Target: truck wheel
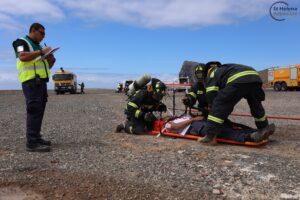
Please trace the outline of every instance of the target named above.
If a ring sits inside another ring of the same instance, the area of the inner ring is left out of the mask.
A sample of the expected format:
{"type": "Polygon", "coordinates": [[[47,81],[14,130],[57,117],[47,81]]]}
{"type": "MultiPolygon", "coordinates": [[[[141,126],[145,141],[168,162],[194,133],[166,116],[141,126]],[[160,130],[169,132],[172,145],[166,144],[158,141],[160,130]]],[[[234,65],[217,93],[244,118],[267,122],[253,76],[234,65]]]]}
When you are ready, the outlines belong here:
{"type": "Polygon", "coordinates": [[[56,91],[56,95],[59,95],[59,91],[56,91]]]}
{"type": "Polygon", "coordinates": [[[275,91],[281,91],[281,84],[279,83],[275,83],[274,88],[275,91]]]}
{"type": "Polygon", "coordinates": [[[288,89],[287,85],[284,81],[282,84],[281,82],[281,87],[282,91],[287,91],[288,89]]]}

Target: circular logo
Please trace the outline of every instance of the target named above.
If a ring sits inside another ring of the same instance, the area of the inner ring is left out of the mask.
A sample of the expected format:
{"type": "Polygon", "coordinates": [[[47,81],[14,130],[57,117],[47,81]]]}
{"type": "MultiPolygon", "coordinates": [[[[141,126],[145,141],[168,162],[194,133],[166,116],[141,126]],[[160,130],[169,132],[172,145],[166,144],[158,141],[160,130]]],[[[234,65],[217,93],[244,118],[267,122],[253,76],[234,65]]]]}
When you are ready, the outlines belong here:
{"type": "Polygon", "coordinates": [[[269,13],[270,11],[270,16],[275,20],[279,21],[283,21],[286,19],[279,15],[280,8],[284,7],[288,7],[288,3],[282,1],[278,1],[278,2],[273,3],[270,8],[269,13]]]}
{"type": "Polygon", "coordinates": [[[274,20],[279,21],[283,21],[285,20],[287,16],[294,16],[298,14],[298,11],[296,7],[289,7],[288,3],[283,1],[278,1],[274,3],[273,3],[270,8],[269,11],[270,15],[274,20]]]}

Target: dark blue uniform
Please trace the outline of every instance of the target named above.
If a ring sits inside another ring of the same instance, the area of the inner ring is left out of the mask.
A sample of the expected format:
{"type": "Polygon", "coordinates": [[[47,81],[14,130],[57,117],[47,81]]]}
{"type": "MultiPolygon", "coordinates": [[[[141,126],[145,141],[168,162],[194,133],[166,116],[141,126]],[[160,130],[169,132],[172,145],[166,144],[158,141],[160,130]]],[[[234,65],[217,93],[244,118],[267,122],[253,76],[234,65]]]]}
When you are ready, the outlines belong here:
{"type": "MultiPolygon", "coordinates": [[[[40,142],[41,138],[41,134],[40,133],[45,109],[48,95],[47,92],[47,85],[48,79],[38,79],[41,81],[37,81],[36,79],[29,80],[22,83],[23,94],[24,94],[26,101],[26,108],[27,114],[26,127],[27,146],[31,147],[35,145],[40,142]]],[[[25,41],[18,39],[13,42],[13,46],[17,57],[18,57],[17,46],[23,46],[25,51],[29,51],[29,47],[25,41]]],[[[40,45],[33,41],[38,47],[40,45]]]]}
{"type": "MultiPolygon", "coordinates": [[[[218,138],[222,139],[231,140],[235,141],[240,142],[250,141],[250,134],[256,131],[257,130],[241,124],[230,122],[228,119],[221,127],[221,132],[218,136],[218,138]]],[[[206,136],[208,134],[207,129],[207,121],[196,121],[192,123],[190,128],[188,132],[190,134],[202,136],[206,136]]]]}

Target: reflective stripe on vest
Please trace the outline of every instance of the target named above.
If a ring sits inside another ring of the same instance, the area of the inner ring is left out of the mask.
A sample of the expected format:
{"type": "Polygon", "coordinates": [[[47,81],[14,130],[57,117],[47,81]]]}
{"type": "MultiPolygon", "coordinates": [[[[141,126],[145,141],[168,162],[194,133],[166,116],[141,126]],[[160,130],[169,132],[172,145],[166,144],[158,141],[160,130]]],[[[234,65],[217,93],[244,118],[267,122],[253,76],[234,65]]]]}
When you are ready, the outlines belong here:
{"type": "Polygon", "coordinates": [[[18,38],[26,42],[29,48],[30,53],[31,52],[34,51],[33,47],[32,46],[29,41],[28,41],[24,38],[18,38]]]}
{"type": "Polygon", "coordinates": [[[258,75],[258,72],[251,70],[247,70],[249,71],[245,71],[237,73],[229,77],[226,84],[227,84],[243,76],[252,75],[258,75]]]}
{"type": "Polygon", "coordinates": [[[263,118],[254,118],[256,122],[262,122],[266,121],[267,117],[266,119],[266,116],[261,117],[263,118]]]}
{"type": "Polygon", "coordinates": [[[136,110],[135,114],[135,118],[139,118],[141,111],[142,110],[136,110]]]}
{"type": "Polygon", "coordinates": [[[128,102],[128,106],[129,105],[135,108],[139,108],[138,107],[135,103],[131,102],[128,102]]]}
{"type": "Polygon", "coordinates": [[[188,94],[195,98],[197,98],[196,94],[193,92],[189,92],[188,94]]]}
{"type": "Polygon", "coordinates": [[[208,115],[208,120],[211,121],[212,121],[219,124],[223,124],[224,122],[224,120],[211,115],[208,115]]]}
{"type": "Polygon", "coordinates": [[[200,95],[204,93],[202,90],[198,90],[197,93],[197,95],[200,95]]]}
{"type": "Polygon", "coordinates": [[[35,70],[44,69],[44,66],[28,66],[30,67],[26,67],[18,69],[19,74],[20,73],[26,71],[34,70],[34,67],[37,69],[35,70]]]}
{"type": "MultiPolygon", "coordinates": [[[[16,61],[16,67],[18,71],[18,76],[21,83],[35,78],[35,74],[39,75],[41,79],[42,78],[48,78],[50,77],[50,73],[48,61],[46,60],[38,60],[38,58],[35,59],[30,61],[26,61],[24,62],[17,58],[16,61]]],[[[41,49],[42,48],[37,46],[36,48],[33,47],[30,41],[29,41],[25,38],[18,38],[26,42],[29,48],[30,53],[31,52],[41,49]]]]}
{"type": "Polygon", "coordinates": [[[207,87],[206,90],[207,93],[213,91],[219,91],[219,87],[217,86],[209,86],[211,87],[207,87]]]}

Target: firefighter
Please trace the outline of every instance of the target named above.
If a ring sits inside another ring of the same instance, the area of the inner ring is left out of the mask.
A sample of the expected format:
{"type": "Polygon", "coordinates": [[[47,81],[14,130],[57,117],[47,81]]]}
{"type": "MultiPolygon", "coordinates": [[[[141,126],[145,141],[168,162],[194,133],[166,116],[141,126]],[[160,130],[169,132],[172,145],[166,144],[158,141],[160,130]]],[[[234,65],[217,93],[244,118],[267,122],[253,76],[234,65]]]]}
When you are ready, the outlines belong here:
{"type": "Polygon", "coordinates": [[[205,67],[200,65],[198,65],[195,69],[195,76],[197,80],[192,86],[190,91],[182,100],[182,101],[184,105],[189,107],[193,107],[196,103],[198,100],[198,109],[206,119],[208,112],[207,105],[205,88],[204,84],[205,80],[204,75],[204,71],[205,67]]]}
{"type": "Polygon", "coordinates": [[[257,72],[251,67],[238,64],[222,64],[219,62],[210,62],[205,65],[206,85],[206,96],[209,107],[210,108],[208,117],[207,132],[208,134],[199,142],[207,144],[216,144],[216,136],[220,134],[224,123],[233,110],[234,106],[243,98],[247,100],[251,113],[254,117],[258,132],[262,135],[266,135],[266,139],[270,135],[274,133],[275,129],[275,125],[273,124],[269,125],[262,103],[265,99],[265,94],[262,88],[262,81],[257,72]]]}
{"type": "Polygon", "coordinates": [[[153,78],[152,81],[152,89],[141,89],[136,92],[129,100],[126,107],[125,112],[127,116],[127,121],[126,119],[125,125],[121,124],[117,126],[115,132],[120,132],[124,129],[126,133],[133,134],[143,134],[153,129],[154,122],[156,119],[155,115],[152,113],[153,111],[166,112],[167,108],[166,105],[161,102],[166,93],[166,85],[161,81],[157,79],[153,78]]]}
{"type": "Polygon", "coordinates": [[[26,150],[32,152],[47,152],[51,150],[50,146],[51,142],[43,139],[41,133],[40,134],[44,114],[48,96],[47,91],[47,82],[49,81],[50,71],[56,60],[52,54],[44,59],[38,59],[43,55],[51,51],[51,47],[41,47],[40,42],[45,38],[45,30],[44,26],[38,23],[33,23],[30,27],[28,35],[18,39],[13,42],[13,46],[15,51],[17,63],[16,62],[19,79],[22,85],[22,89],[26,100],[26,109],[27,113],[26,128],[26,135],[27,141],[26,146],[26,150]]]}

